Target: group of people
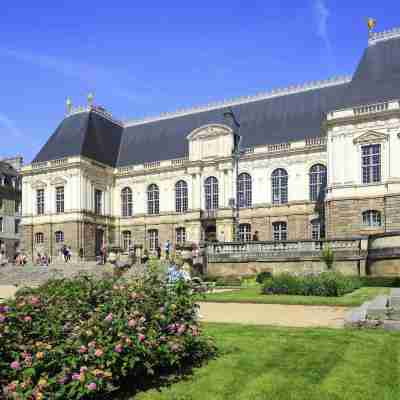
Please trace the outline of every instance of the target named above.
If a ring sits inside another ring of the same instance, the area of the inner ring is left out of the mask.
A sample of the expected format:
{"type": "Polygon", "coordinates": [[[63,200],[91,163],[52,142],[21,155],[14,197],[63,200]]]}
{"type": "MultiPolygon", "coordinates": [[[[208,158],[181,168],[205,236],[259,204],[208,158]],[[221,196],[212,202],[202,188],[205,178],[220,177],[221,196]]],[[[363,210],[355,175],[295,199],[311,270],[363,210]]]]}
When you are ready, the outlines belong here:
{"type": "Polygon", "coordinates": [[[63,247],[61,249],[61,253],[63,257],[65,262],[67,263],[71,261],[72,251],[71,253],[71,248],[69,246],[63,245],[63,247]]]}
{"type": "Polygon", "coordinates": [[[37,253],[36,261],[36,265],[44,266],[48,266],[51,262],[51,258],[47,253],[41,254],[42,253],[37,253]]]}

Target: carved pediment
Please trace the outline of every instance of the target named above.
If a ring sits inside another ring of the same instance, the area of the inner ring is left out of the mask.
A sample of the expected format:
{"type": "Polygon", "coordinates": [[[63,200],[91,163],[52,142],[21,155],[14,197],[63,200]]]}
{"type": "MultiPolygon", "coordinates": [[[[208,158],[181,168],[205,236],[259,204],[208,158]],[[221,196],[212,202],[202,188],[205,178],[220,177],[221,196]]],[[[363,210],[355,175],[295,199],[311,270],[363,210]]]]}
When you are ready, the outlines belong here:
{"type": "Polygon", "coordinates": [[[373,131],[369,131],[354,139],[353,142],[355,144],[360,144],[377,143],[385,141],[388,139],[388,135],[380,132],[373,131]]]}
{"type": "Polygon", "coordinates": [[[31,183],[31,187],[34,189],[41,189],[46,187],[47,185],[47,183],[43,181],[39,180],[36,180],[31,183]]]}
{"type": "Polygon", "coordinates": [[[52,178],[51,185],[56,186],[65,186],[67,184],[67,180],[61,177],[57,177],[53,179],[52,178]]]}
{"type": "Polygon", "coordinates": [[[190,133],[187,137],[187,140],[193,141],[194,140],[199,140],[199,139],[215,137],[223,135],[231,135],[232,133],[232,129],[225,125],[221,124],[209,124],[196,129],[190,133]]]}

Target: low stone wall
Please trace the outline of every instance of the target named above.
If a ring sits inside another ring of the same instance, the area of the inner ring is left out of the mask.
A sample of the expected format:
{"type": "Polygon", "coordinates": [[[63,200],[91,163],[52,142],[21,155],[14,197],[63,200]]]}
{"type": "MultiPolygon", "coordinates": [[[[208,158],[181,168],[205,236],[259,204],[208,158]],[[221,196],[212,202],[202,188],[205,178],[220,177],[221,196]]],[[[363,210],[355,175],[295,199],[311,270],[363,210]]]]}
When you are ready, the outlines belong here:
{"type": "Polygon", "coordinates": [[[400,232],[394,232],[385,234],[376,235],[369,237],[367,268],[367,274],[373,276],[388,276],[386,277],[400,276],[400,232]]]}

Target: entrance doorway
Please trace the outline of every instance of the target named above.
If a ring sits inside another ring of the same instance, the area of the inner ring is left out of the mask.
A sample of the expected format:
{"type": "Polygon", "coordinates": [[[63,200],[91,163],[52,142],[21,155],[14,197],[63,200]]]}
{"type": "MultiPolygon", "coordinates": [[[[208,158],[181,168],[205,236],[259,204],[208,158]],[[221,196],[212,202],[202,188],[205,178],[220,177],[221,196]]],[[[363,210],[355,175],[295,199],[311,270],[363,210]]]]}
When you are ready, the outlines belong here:
{"type": "Polygon", "coordinates": [[[208,225],[205,229],[205,241],[210,242],[214,242],[217,240],[216,231],[216,225],[214,224],[210,225],[208,225]]]}
{"type": "Polygon", "coordinates": [[[96,228],[95,241],[95,252],[96,256],[100,255],[100,251],[102,246],[103,246],[104,234],[104,230],[100,228],[98,228],[97,230],[96,228]]]}

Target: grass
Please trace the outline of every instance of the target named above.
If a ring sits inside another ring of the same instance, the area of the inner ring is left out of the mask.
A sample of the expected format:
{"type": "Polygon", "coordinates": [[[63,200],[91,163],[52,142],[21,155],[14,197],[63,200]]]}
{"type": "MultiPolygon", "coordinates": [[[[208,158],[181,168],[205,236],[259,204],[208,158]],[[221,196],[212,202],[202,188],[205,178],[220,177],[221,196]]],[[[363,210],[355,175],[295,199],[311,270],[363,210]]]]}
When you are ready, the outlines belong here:
{"type": "Polygon", "coordinates": [[[353,292],[340,297],[301,296],[293,295],[269,295],[261,294],[261,287],[255,287],[253,288],[246,288],[228,292],[214,293],[210,293],[205,296],[205,300],[200,301],[217,302],[257,303],[269,304],[308,305],[318,305],[339,306],[352,307],[361,305],[364,302],[375,297],[380,294],[388,294],[390,290],[389,288],[376,287],[363,287],[353,292]]]}
{"type": "Polygon", "coordinates": [[[255,327],[234,325],[208,324],[205,331],[215,338],[221,353],[219,357],[201,368],[196,369],[193,374],[170,386],[137,394],[132,400],[267,400],[398,400],[400,396],[399,358],[400,354],[400,333],[372,330],[352,330],[302,329],[255,327]]]}

